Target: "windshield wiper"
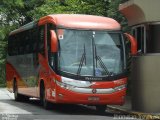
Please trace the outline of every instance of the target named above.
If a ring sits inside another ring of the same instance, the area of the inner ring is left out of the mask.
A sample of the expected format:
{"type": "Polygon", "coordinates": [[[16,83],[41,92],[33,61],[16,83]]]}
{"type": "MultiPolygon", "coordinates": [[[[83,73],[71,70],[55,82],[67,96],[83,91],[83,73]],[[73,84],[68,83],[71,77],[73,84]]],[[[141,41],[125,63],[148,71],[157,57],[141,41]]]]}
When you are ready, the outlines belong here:
{"type": "Polygon", "coordinates": [[[86,56],[85,43],[84,45],[84,49],[83,47],[84,51],[82,55],[79,66],[77,71],[77,75],[80,75],[81,70],[84,62],[86,66],[86,56]]]}
{"type": "Polygon", "coordinates": [[[102,68],[104,69],[108,76],[110,73],[106,66],[102,60],[100,56],[97,55],[96,46],[95,47],[95,52],[96,56],[95,54],[96,60],[96,68],[98,66],[97,63],[98,60],[101,67],[102,68]]]}
{"type": "Polygon", "coordinates": [[[96,69],[98,65],[97,62],[98,60],[101,67],[101,68],[105,69],[104,70],[107,74],[108,76],[110,73],[106,66],[102,60],[100,56],[97,55],[97,51],[96,46],[94,39],[93,37],[94,45],[94,49],[96,62],[96,69]]]}

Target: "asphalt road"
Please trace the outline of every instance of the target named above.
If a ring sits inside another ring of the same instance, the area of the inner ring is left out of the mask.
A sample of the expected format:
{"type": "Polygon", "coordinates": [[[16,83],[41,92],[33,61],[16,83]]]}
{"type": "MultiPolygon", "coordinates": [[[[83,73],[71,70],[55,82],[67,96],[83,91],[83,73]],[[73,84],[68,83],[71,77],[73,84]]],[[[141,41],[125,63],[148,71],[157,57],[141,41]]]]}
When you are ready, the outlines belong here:
{"type": "Polygon", "coordinates": [[[96,112],[94,107],[91,107],[79,105],[53,105],[53,108],[50,110],[46,110],[41,107],[40,104],[39,100],[33,99],[27,102],[18,102],[14,101],[13,93],[8,92],[7,89],[3,88],[0,88],[0,120],[116,120],[115,115],[118,115],[118,113],[113,113],[113,111],[107,111],[106,109],[106,113],[102,114],[99,114],[96,112]]]}

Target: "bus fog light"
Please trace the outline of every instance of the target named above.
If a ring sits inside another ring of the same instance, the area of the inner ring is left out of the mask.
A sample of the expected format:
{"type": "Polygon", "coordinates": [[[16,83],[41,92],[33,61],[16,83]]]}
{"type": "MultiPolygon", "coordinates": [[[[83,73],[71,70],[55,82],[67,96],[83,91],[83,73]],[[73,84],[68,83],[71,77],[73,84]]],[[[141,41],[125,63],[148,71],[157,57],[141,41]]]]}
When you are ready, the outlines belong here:
{"type": "Polygon", "coordinates": [[[59,98],[63,98],[63,94],[58,94],[58,96],[59,98]]]}

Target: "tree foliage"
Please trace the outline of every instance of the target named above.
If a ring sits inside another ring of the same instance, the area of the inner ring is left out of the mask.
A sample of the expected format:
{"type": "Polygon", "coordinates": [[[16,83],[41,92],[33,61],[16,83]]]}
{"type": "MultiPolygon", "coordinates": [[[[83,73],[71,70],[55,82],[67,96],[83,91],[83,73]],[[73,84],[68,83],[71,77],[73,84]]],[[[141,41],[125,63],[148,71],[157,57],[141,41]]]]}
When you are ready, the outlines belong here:
{"type": "Polygon", "coordinates": [[[118,11],[118,5],[127,0],[3,0],[0,2],[1,8],[1,13],[5,19],[6,24],[7,23],[11,22],[14,24],[22,25],[34,20],[38,19],[43,16],[50,14],[58,14],[62,13],[77,14],[88,14],[104,16],[112,17],[120,22],[121,22],[122,18],[124,19],[124,18],[118,11]]]}
{"type": "Polygon", "coordinates": [[[6,52],[7,38],[9,31],[10,31],[34,20],[36,20],[43,16],[50,14],[60,14],[64,13],[73,14],[88,14],[111,17],[115,19],[119,22],[124,26],[127,24],[125,19],[118,11],[118,5],[121,3],[127,1],[125,0],[1,0],[0,3],[0,74],[2,75],[0,78],[0,85],[5,78],[5,62],[6,52]]]}

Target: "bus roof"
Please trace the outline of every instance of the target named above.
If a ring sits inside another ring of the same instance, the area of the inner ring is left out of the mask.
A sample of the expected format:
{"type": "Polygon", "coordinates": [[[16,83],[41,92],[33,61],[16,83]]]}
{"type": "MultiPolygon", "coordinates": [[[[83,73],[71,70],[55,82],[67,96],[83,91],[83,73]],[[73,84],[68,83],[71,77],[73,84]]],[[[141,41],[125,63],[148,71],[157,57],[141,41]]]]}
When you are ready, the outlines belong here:
{"type": "Polygon", "coordinates": [[[100,30],[98,29],[113,30],[120,30],[121,28],[119,23],[113,19],[111,18],[99,16],[88,15],[76,14],[57,14],[53,15],[49,15],[41,18],[38,23],[40,25],[44,24],[48,22],[48,19],[51,23],[52,22],[56,25],[60,27],[76,28],[79,29],[96,29],[100,30]]]}
{"type": "Polygon", "coordinates": [[[19,28],[15,30],[11,31],[9,35],[12,35],[23,31],[28,30],[32,28],[38,24],[36,23],[38,22],[34,21],[32,22],[31,22],[23,26],[22,26],[19,28]]]}
{"type": "Polygon", "coordinates": [[[8,35],[11,35],[27,30],[32,28],[38,24],[38,25],[42,25],[48,23],[52,23],[59,27],[63,27],[79,29],[88,29],[105,30],[120,30],[121,28],[120,24],[115,20],[111,18],[99,16],[88,15],[72,14],[53,14],[55,15],[50,15],[43,17],[38,20],[38,22],[36,21],[29,23],[9,33],[11,34],[8,35]]]}

